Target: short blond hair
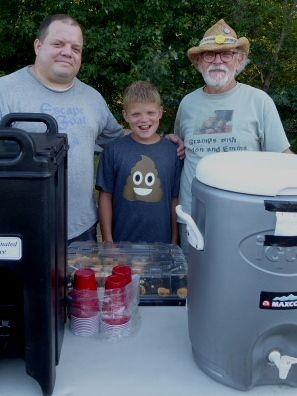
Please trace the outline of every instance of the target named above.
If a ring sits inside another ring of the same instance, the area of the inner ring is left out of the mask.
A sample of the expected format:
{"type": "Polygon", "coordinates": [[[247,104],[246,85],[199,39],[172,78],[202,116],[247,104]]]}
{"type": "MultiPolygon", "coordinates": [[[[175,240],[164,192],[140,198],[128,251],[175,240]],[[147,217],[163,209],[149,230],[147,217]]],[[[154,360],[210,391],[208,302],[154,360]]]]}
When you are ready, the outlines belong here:
{"type": "Polygon", "coordinates": [[[127,110],[128,106],[134,103],[155,103],[161,106],[161,98],[158,90],[155,85],[148,81],[136,81],[127,87],[124,92],[123,99],[123,110],[127,110]]]}

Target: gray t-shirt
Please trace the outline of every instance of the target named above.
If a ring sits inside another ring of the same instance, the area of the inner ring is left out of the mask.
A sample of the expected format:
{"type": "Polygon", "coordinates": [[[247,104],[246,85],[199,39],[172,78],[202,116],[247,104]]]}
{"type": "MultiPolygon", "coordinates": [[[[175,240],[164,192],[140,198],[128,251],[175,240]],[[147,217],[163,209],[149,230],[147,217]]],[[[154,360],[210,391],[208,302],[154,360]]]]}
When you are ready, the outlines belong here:
{"type": "Polygon", "coordinates": [[[186,156],[181,177],[180,196],[180,204],[187,213],[191,214],[191,203],[192,199],[191,188],[192,182],[195,175],[197,163],[202,157],[217,152],[240,151],[262,151],[281,152],[290,147],[274,102],[265,92],[245,84],[238,83],[233,89],[221,94],[206,94],[201,87],[185,96],[180,103],[175,122],[175,133],[184,140],[186,151],[186,156]]]}
{"type": "MultiPolygon", "coordinates": [[[[94,153],[96,141],[99,136],[110,140],[123,135],[122,129],[110,111],[105,101],[99,92],[76,78],[72,87],[64,91],[50,89],[42,84],[33,74],[30,67],[25,67],[9,75],[0,78],[0,118],[10,112],[45,113],[52,115],[58,121],[59,132],[67,134],[69,146],[68,157],[68,239],[72,239],[86,231],[97,221],[98,217],[94,196],[94,153]]],[[[42,132],[40,123],[17,123],[13,126],[31,132],[42,132]]]]}

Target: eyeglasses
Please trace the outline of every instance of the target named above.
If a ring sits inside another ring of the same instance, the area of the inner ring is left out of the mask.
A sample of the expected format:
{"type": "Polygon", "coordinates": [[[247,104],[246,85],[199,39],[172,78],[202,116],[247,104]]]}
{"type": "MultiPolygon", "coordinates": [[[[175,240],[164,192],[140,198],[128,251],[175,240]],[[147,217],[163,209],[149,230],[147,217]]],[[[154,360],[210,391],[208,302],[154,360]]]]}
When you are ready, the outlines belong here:
{"type": "Polygon", "coordinates": [[[216,58],[216,55],[219,55],[222,62],[228,62],[232,60],[234,56],[234,54],[237,54],[237,52],[227,51],[223,51],[225,52],[203,52],[201,55],[201,56],[204,61],[208,63],[212,63],[216,58]]]}

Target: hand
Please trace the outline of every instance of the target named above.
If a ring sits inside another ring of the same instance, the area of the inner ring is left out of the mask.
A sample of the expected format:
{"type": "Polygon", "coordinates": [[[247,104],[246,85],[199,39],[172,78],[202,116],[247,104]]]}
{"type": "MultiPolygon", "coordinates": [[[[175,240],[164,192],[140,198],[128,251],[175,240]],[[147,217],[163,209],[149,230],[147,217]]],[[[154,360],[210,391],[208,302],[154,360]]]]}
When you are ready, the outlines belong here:
{"type": "Polygon", "coordinates": [[[181,160],[185,158],[185,148],[183,140],[178,136],[175,134],[168,134],[164,136],[174,143],[178,145],[177,150],[177,154],[178,156],[181,160]]]}

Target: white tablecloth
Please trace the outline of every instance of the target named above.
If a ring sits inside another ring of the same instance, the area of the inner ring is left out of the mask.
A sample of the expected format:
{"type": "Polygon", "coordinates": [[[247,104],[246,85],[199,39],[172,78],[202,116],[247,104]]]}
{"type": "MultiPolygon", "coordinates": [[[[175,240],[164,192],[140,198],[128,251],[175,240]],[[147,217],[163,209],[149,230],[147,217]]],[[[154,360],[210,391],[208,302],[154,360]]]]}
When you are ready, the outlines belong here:
{"type": "MultiPolygon", "coordinates": [[[[187,327],[187,312],[185,307],[140,307],[141,320],[139,330],[133,336],[114,342],[109,342],[98,337],[81,337],[73,335],[66,326],[65,334],[59,364],[56,369],[56,381],[53,396],[124,396],[128,395],[155,396],[244,396],[272,396],[276,395],[283,396],[297,395],[297,389],[286,386],[258,386],[246,392],[238,391],[216,382],[204,374],[197,366],[193,360],[187,327]]],[[[42,392],[38,383],[25,373],[25,363],[19,358],[18,360],[0,360],[0,396],[41,396],[42,392]]]]}

